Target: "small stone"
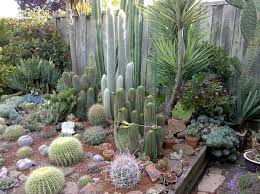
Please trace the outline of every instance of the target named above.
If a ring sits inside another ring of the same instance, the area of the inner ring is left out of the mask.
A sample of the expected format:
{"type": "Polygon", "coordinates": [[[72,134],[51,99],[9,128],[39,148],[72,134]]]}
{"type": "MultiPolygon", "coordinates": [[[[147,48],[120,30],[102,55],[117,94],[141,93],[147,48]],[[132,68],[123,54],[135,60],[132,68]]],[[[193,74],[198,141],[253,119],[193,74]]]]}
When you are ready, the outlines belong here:
{"type": "Polygon", "coordinates": [[[39,149],[38,149],[41,155],[44,156],[48,155],[48,146],[44,144],[40,146],[39,149]]]}
{"type": "Polygon", "coordinates": [[[185,130],[186,128],[185,121],[172,118],[173,119],[169,119],[168,122],[168,126],[169,130],[171,130],[173,134],[176,134],[185,130]]]}
{"type": "Polygon", "coordinates": [[[125,193],[128,194],[143,194],[143,192],[139,190],[140,191],[132,191],[125,193]]]}
{"type": "Polygon", "coordinates": [[[24,186],[20,186],[20,187],[14,189],[10,194],[25,194],[26,193],[25,190],[24,186]]]}
{"type": "Polygon", "coordinates": [[[163,193],[166,189],[166,186],[165,186],[161,184],[155,184],[153,187],[149,188],[146,192],[146,194],[159,194],[163,193]]]}
{"type": "Polygon", "coordinates": [[[208,194],[210,193],[204,192],[198,192],[195,194],[208,194]]]}
{"type": "Polygon", "coordinates": [[[181,138],[176,138],[175,140],[176,144],[184,143],[185,140],[181,138]]]}
{"type": "Polygon", "coordinates": [[[65,187],[64,194],[76,194],[80,191],[79,190],[77,183],[73,182],[67,182],[65,187]]]}
{"type": "Polygon", "coordinates": [[[214,167],[210,168],[209,167],[209,172],[215,174],[221,175],[222,174],[222,170],[218,168],[212,168],[214,167]]]}
{"type": "Polygon", "coordinates": [[[91,163],[87,165],[87,171],[88,173],[93,174],[100,173],[101,171],[101,170],[100,166],[95,163],[91,163]]]}
{"type": "Polygon", "coordinates": [[[225,177],[221,175],[217,174],[209,173],[209,175],[205,175],[202,180],[198,186],[198,191],[201,192],[215,193],[217,189],[218,189],[220,185],[222,185],[225,180],[225,177]]]}
{"type": "Polygon", "coordinates": [[[62,130],[61,128],[61,133],[66,134],[73,135],[75,132],[74,127],[75,129],[75,123],[70,121],[66,122],[63,122],[61,126],[62,130]]]}
{"type": "Polygon", "coordinates": [[[149,176],[152,181],[152,182],[156,182],[161,176],[161,172],[155,168],[156,167],[152,164],[147,166],[146,167],[146,172],[147,172],[149,176]]]}
{"type": "Polygon", "coordinates": [[[24,170],[28,170],[29,169],[34,165],[36,164],[31,160],[27,158],[23,159],[22,159],[17,162],[16,165],[18,169],[23,171],[24,170]]]}
{"type": "Polygon", "coordinates": [[[92,161],[99,162],[104,160],[104,158],[100,155],[94,155],[92,159],[94,160],[92,161]]]}
{"type": "Polygon", "coordinates": [[[187,132],[183,131],[178,133],[177,134],[177,138],[180,139],[184,140],[186,133],[187,132]]]}
{"type": "Polygon", "coordinates": [[[99,194],[101,193],[101,189],[100,185],[92,183],[90,183],[88,184],[80,190],[79,194],[99,194]]]}
{"type": "Polygon", "coordinates": [[[62,169],[63,173],[65,177],[67,177],[71,175],[74,171],[75,170],[71,167],[65,167],[63,168],[62,169]]]}
{"type": "Polygon", "coordinates": [[[32,133],[31,131],[31,136],[34,137],[41,137],[41,132],[39,131],[33,131],[32,133]]]}
{"type": "Polygon", "coordinates": [[[176,144],[173,146],[173,150],[177,152],[179,152],[179,150],[183,150],[183,154],[186,155],[190,156],[193,155],[194,155],[195,151],[192,146],[185,144],[176,144]]]}
{"type": "Polygon", "coordinates": [[[112,144],[108,143],[103,143],[99,145],[98,148],[103,151],[104,150],[108,150],[112,148],[112,144]]]}
{"type": "Polygon", "coordinates": [[[4,179],[7,178],[8,171],[7,168],[3,167],[2,167],[0,171],[0,179],[4,179]]]}
{"type": "Polygon", "coordinates": [[[94,178],[92,179],[94,183],[96,183],[100,181],[100,178],[94,178]]]}
{"type": "Polygon", "coordinates": [[[169,165],[171,169],[176,175],[178,177],[180,177],[182,175],[183,171],[183,166],[181,161],[177,160],[170,160],[169,163],[169,165]]]}
{"type": "Polygon", "coordinates": [[[16,171],[18,170],[13,169],[15,170],[10,170],[9,175],[11,177],[16,178],[22,174],[23,173],[16,171]]]}
{"type": "Polygon", "coordinates": [[[33,141],[32,137],[28,135],[23,135],[25,136],[21,136],[18,140],[17,139],[18,145],[22,147],[23,146],[31,146],[33,142],[33,141]]]}
{"type": "Polygon", "coordinates": [[[90,152],[84,152],[84,157],[87,158],[92,159],[94,155],[95,154],[93,154],[90,152]]]}

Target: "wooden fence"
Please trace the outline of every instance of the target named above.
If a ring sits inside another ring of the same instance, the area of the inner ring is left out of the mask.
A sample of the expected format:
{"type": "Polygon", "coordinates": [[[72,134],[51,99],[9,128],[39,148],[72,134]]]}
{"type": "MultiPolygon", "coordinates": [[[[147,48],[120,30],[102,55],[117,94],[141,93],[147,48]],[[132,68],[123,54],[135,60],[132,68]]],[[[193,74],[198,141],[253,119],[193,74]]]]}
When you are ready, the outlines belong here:
{"type": "MultiPolygon", "coordinates": [[[[204,30],[205,35],[204,36],[206,40],[217,46],[223,47],[229,55],[238,57],[242,61],[246,58],[247,52],[246,45],[244,40],[240,31],[240,27],[241,11],[238,9],[229,5],[223,1],[216,1],[214,2],[209,2],[204,4],[205,8],[205,14],[206,18],[201,24],[201,29],[204,30]]],[[[93,52],[93,28],[91,25],[91,16],[83,16],[81,17],[74,17],[75,23],[75,29],[77,61],[82,70],[86,66],[89,54],[93,52]]],[[[143,45],[142,52],[142,74],[146,76],[142,76],[142,84],[148,86],[152,83],[149,79],[150,68],[147,64],[146,60],[151,44],[151,39],[149,25],[144,21],[143,45]]],[[[66,41],[68,41],[68,36],[66,24],[66,18],[62,17],[56,17],[55,22],[56,26],[60,29],[66,41]]],[[[102,20],[102,28],[103,32],[106,31],[105,26],[106,21],[105,19],[105,15],[103,15],[102,20]]],[[[106,33],[103,34],[103,46],[106,50],[106,38],[107,40],[106,33]]],[[[257,59],[257,63],[260,67],[260,54],[257,59]]],[[[256,74],[259,76],[260,68],[256,68],[256,74]]]]}

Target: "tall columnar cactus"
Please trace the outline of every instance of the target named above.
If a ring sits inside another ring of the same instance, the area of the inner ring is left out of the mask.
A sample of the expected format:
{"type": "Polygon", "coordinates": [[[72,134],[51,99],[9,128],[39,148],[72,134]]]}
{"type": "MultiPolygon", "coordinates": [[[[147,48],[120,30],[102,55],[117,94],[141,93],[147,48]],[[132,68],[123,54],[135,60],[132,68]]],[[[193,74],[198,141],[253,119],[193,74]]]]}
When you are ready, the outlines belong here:
{"type": "Polygon", "coordinates": [[[78,98],[77,99],[76,112],[77,118],[81,118],[79,119],[84,120],[85,116],[85,111],[86,107],[87,97],[85,91],[82,90],[79,94],[78,98]]]}
{"type": "Polygon", "coordinates": [[[97,81],[96,71],[94,67],[91,63],[89,63],[86,69],[86,72],[85,72],[87,75],[89,87],[93,87],[93,89],[96,85],[97,81]]]}
{"type": "Polygon", "coordinates": [[[129,90],[128,88],[127,98],[130,103],[131,103],[132,109],[135,109],[135,104],[136,90],[134,88],[130,88],[129,90]]]}
{"type": "Polygon", "coordinates": [[[128,111],[125,107],[121,107],[123,108],[118,109],[118,115],[117,119],[118,117],[117,122],[126,121],[128,120],[128,111]]]}
{"type": "Polygon", "coordinates": [[[107,15],[106,19],[107,25],[107,53],[106,51],[107,58],[106,67],[107,73],[108,87],[111,93],[115,91],[116,82],[115,84],[116,65],[116,47],[115,30],[114,15],[113,11],[111,7],[108,7],[107,10],[107,15]]]}
{"type": "Polygon", "coordinates": [[[128,29],[128,53],[129,51],[128,56],[128,61],[134,61],[134,36],[135,38],[134,30],[135,14],[135,1],[128,1],[128,21],[127,19],[128,25],[127,23],[128,29]]]}
{"type": "Polygon", "coordinates": [[[101,0],[94,0],[96,1],[92,1],[92,11],[94,31],[94,36],[95,34],[94,41],[94,45],[95,57],[97,73],[97,81],[100,82],[101,78],[101,76],[105,73],[104,58],[103,48],[102,37],[101,17],[101,0]]]}
{"type": "Polygon", "coordinates": [[[154,130],[149,130],[145,136],[145,145],[144,150],[145,154],[151,157],[151,159],[156,159],[158,154],[158,151],[156,138],[156,134],[154,130]]]}
{"type": "Polygon", "coordinates": [[[127,8],[127,0],[121,0],[120,5],[120,9],[124,10],[125,12],[127,8]]]}
{"type": "Polygon", "coordinates": [[[90,83],[88,81],[88,76],[85,74],[83,74],[80,79],[80,84],[81,90],[87,91],[88,87],[89,89],[90,83]]]}
{"type": "Polygon", "coordinates": [[[72,77],[72,84],[73,88],[77,91],[75,92],[79,92],[81,90],[80,81],[80,77],[77,75],[76,75],[72,77]]]}
{"type": "Polygon", "coordinates": [[[123,107],[124,107],[125,103],[124,89],[122,88],[118,90],[115,93],[114,109],[114,120],[117,121],[118,117],[118,110],[123,107]]]}
{"type": "Polygon", "coordinates": [[[105,74],[102,76],[101,83],[101,92],[103,103],[104,101],[104,91],[106,90],[107,86],[107,76],[105,74]]]}
{"type": "Polygon", "coordinates": [[[131,112],[131,121],[132,123],[139,124],[139,113],[135,110],[131,112]]]}
{"type": "Polygon", "coordinates": [[[86,106],[87,110],[95,103],[95,93],[93,88],[89,88],[87,92],[87,102],[86,106]]]}
{"type": "Polygon", "coordinates": [[[144,136],[145,136],[147,132],[152,128],[150,127],[154,125],[154,105],[153,103],[149,103],[145,106],[144,115],[144,126],[145,124],[144,131],[144,136]]]}
{"type": "MultiPolygon", "coordinates": [[[[139,115],[139,123],[140,125],[144,125],[144,115],[145,114],[141,113],[139,115]]],[[[144,135],[144,126],[140,126],[139,129],[140,133],[143,138],[144,135]]]]}
{"type": "Polygon", "coordinates": [[[134,66],[132,62],[131,62],[129,63],[128,63],[126,67],[125,80],[125,86],[126,90],[130,90],[129,89],[134,87],[133,81],[134,79],[133,80],[134,70],[134,66]]]}
{"type": "Polygon", "coordinates": [[[139,113],[143,113],[144,105],[145,94],[145,90],[143,86],[139,86],[136,90],[136,104],[135,102],[136,109],[139,113]]]}
{"type": "Polygon", "coordinates": [[[104,92],[104,96],[103,103],[104,109],[107,119],[112,119],[111,109],[110,92],[108,88],[106,88],[104,92]]]}
{"type": "Polygon", "coordinates": [[[72,87],[72,83],[71,79],[70,74],[69,72],[63,72],[62,77],[64,84],[65,88],[71,88],[72,87]]]}
{"type": "Polygon", "coordinates": [[[124,79],[122,75],[119,75],[117,79],[116,86],[116,90],[121,89],[119,88],[124,88],[124,79]]]}
{"type": "Polygon", "coordinates": [[[153,103],[153,101],[154,99],[152,95],[150,95],[146,97],[145,100],[144,106],[145,106],[149,103],[153,103]]]}
{"type": "Polygon", "coordinates": [[[163,127],[165,126],[165,123],[166,119],[164,115],[162,114],[158,114],[156,115],[157,121],[157,125],[163,127]]]}
{"type": "Polygon", "coordinates": [[[131,104],[128,100],[125,102],[125,106],[127,110],[127,116],[128,114],[127,119],[127,121],[130,121],[131,119],[131,113],[133,109],[132,110],[132,105],[131,104]]]}
{"type": "Polygon", "coordinates": [[[121,76],[125,77],[125,69],[127,62],[127,55],[126,40],[127,42],[126,33],[126,15],[124,11],[122,10],[120,10],[118,16],[118,26],[117,33],[118,39],[117,37],[118,53],[118,62],[117,73],[117,77],[121,75],[121,76]]]}

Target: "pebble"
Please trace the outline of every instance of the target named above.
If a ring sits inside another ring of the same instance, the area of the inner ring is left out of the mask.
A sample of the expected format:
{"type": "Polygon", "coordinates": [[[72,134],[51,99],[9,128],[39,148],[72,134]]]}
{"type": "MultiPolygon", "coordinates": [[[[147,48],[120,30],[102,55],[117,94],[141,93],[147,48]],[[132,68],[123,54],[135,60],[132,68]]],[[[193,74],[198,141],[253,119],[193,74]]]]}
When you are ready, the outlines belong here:
{"type": "Polygon", "coordinates": [[[0,171],[0,179],[4,179],[7,178],[8,171],[6,167],[2,167],[0,171]]]}
{"type": "Polygon", "coordinates": [[[94,155],[95,154],[93,154],[90,152],[84,152],[84,157],[87,158],[92,159],[94,155]]]}
{"type": "Polygon", "coordinates": [[[40,146],[39,149],[38,149],[41,155],[44,156],[48,155],[48,146],[44,144],[40,146]]]}
{"type": "Polygon", "coordinates": [[[100,178],[94,178],[92,179],[94,183],[96,183],[100,181],[100,178]]]}
{"type": "Polygon", "coordinates": [[[92,159],[94,160],[92,161],[99,162],[104,160],[104,158],[102,156],[97,154],[98,155],[94,155],[92,159]]]}
{"type": "Polygon", "coordinates": [[[16,167],[20,170],[27,170],[29,169],[34,165],[36,164],[31,160],[27,158],[19,160],[16,164],[16,167]]]}
{"type": "Polygon", "coordinates": [[[23,146],[31,146],[33,144],[33,140],[31,136],[29,135],[26,135],[19,137],[18,141],[17,139],[18,145],[22,147],[23,146]]]}

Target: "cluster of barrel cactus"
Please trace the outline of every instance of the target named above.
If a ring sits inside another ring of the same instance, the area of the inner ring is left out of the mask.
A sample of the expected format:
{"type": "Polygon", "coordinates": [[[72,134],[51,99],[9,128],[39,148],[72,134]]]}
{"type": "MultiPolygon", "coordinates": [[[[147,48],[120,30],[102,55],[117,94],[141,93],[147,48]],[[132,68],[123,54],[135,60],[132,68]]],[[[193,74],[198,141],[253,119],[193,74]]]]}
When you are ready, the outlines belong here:
{"type": "Polygon", "coordinates": [[[43,167],[33,171],[30,175],[25,184],[25,188],[26,194],[52,194],[56,194],[60,192],[63,188],[65,184],[65,178],[61,170],[58,169],[54,167],[43,167]]]}
{"type": "Polygon", "coordinates": [[[18,150],[16,154],[16,156],[18,159],[22,159],[30,157],[33,153],[33,149],[31,147],[27,146],[24,146],[19,149],[18,150]]]}
{"type": "Polygon", "coordinates": [[[98,145],[104,142],[107,136],[107,132],[103,127],[99,126],[94,126],[96,127],[91,127],[87,129],[86,130],[84,133],[84,142],[89,145],[98,145]]]}
{"type": "Polygon", "coordinates": [[[18,125],[12,125],[6,128],[4,133],[3,135],[6,140],[13,141],[17,140],[17,139],[23,135],[25,135],[26,131],[23,127],[24,126],[18,125]]]}
{"type": "Polygon", "coordinates": [[[49,153],[48,155],[51,161],[56,165],[66,166],[74,164],[80,161],[82,157],[83,153],[83,149],[81,144],[79,140],[73,137],[59,137],[53,141],[50,145],[49,149],[49,153]]]}
{"type": "Polygon", "coordinates": [[[105,124],[106,122],[106,116],[103,106],[99,104],[94,104],[96,105],[91,106],[88,112],[88,119],[90,123],[91,124],[95,126],[101,126],[105,124]]]}

